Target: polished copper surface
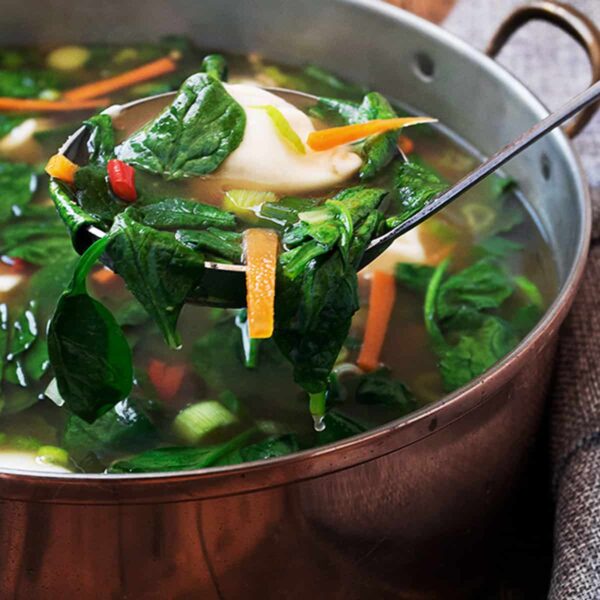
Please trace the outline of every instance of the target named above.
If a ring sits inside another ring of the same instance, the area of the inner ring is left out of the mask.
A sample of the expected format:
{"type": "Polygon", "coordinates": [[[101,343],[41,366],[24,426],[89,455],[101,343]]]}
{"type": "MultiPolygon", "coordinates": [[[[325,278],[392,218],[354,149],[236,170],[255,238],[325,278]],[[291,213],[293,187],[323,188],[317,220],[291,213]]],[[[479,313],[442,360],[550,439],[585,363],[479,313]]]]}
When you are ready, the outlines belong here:
{"type": "Polygon", "coordinates": [[[589,201],[583,204],[583,227],[576,256],[558,298],[534,332],[507,359],[466,388],[402,420],[338,444],[263,463],[205,471],[154,476],[58,476],[0,472],[0,599],[207,599],[320,599],[465,598],[485,572],[490,550],[486,541],[494,535],[498,516],[526,464],[542,416],[559,328],[571,305],[584,268],[590,222],[589,201]]]}
{"type": "MultiPolygon", "coordinates": [[[[555,25],[573,38],[585,51],[590,62],[592,83],[600,80],[600,32],[590,18],[569,4],[562,3],[551,0],[536,0],[528,4],[517,8],[506,18],[490,41],[486,50],[487,54],[495,58],[513,34],[529,21],[536,20],[546,21],[555,25]]],[[[567,127],[566,131],[569,136],[573,137],[582,130],[598,110],[600,104],[596,103],[585,110],[567,127]]]]}

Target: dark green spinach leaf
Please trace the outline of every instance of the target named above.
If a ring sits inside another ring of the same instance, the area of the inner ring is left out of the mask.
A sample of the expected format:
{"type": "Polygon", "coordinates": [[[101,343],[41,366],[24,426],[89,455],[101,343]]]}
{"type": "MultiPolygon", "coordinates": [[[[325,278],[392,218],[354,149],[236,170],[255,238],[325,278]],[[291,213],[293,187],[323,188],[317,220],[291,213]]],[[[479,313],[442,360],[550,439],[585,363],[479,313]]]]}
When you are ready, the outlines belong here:
{"type": "Polygon", "coordinates": [[[255,434],[255,430],[249,430],[222,444],[198,448],[172,447],[159,448],[147,451],[127,459],[117,461],[108,468],[108,473],[127,473],[160,472],[201,469],[215,465],[222,458],[244,446],[249,439],[255,434]]]}
{"type": "MultiPolygon", "coordinates": [[[[397,113],[384,96],[376,92],[371,92],[365,95],[360,105],[352,102],[331,98],[320,98],[316,105],[311,111],[312,115],[325,120],[337,123],[354,124],[361,123],[375,119],[385,119],[397,117],[397,113]]],[[[361,151],[364,161],[360,171],[360,179],[365,180],[372,179],[398,155],[397,143],[398,131],[393,131],[370,137],[362,144],[361,151]]]]}
{"type": "Polygon", "coordinates": [[[87,147],[90,163],[101,165],[106,165],[109,160],[113,158],[116,144],[114,131],[111,117],[106,114],[98,114],[83,122],[89,128],[89,135],[87,147]]]}
{"type": "Polygon", "coordinates": [[[117,216],[112,227],[107,252],[113,264],[115,272],[122,276],[130,290],[158,325],[169,345],[176,348],[181,344],[176,329],[178,317],[187,297],[202,275],[205,263],[201,254],[188,248],[176,240],[173,234],[158,231],[134,220],[135,210],[130,208],[117,216]]]}
{"type": "Polygon", "coordinates": [[[59,77],[56,72],[49,70],[31,69],[3,70],[0,70],[0,96],[8,97],[29,98],[34,98],[39,97],[44,92],[58,89],[60,84],[59,77]]]}
{"type": "Polygon", "coordinates": [[[134,399],[125,399],[117,404],[91,424],[74,415],[68,417],[63,436],[63,446],[76,461],[84,460],[87,454],[94,453],[98,459],[102,459],[116,452],[137,452],[149,447],[157,442],[157,431],[142,409],[139,402],[134,399]]]}
{"type": "Polygon", "coordinates": [[[214,171],[241,142],[244,134],[246,119],[244,110],[227,92],[219,81],[207,74],[200,73],[191,76],[185,81],[172,104],[168,107],[154,120],[122,143],[116,150],[118,158],[140,169],[161,175],[167,179],[172,180],[205,175],[214,171]]]}
{"type": "Polygon", "coordinates": [[[231,229],[235,227],[236,220],[234,215],[217,207],[192,200],[177,198],[166,198],[160,201],[138,207],[138,214],[141,222],[145,225],[159,229],[203,229],[209,227],[216,227],[222,229],[231,229]]]}
{"type": "Polygon", "coordinates": [[[102,305],[87,294],[85,281],[90,269],[104,252],[109,241],[107,236],[92,245],[82,256],[78,262],[70,285],[60,298],[48,330],[48,350],[51,364],[57,381],[58,389],[68,408],[75,414],[88,422],[92,422],[128,395],[132,388],[133,374],[131,351],[123,332],[109,311],[102,305]]]}
{"type": "Polygon", "coordinates": [[[115,196],[111,191],[105,166],[97,164],[89,164],[78,169],[75,176],[75,194],[77,203],[83,210],[83,211],[94,219],[103,223],[109,225],[117,214],[124,210],[127,204],[115,196]]]}
{"type": "Polygon", "coordinates": [[[228,68],[227,61],[223,55],[217,54],[211,54],[204,57],[201,64],[201,71],[220,81],[227,81],[228,75],[228,68]]]}
{"type": "Polygon", "coordinates": [[[183,229],[176,232],[176,239],[191,249],[215,256],[236,263],[241,263],[243,254],[242,243],[243,237],[240,233],[228,231],[224,231],[220,229],[210,227],[202,231],[196,231],[183,229]]]}
{"type": "Polygon", "coordinates": [[[398,410],[398,418],[413,411],[418,407],[416,400],[408,388],[402,383],[392,378],[388,369],[379,369],[379,370],[363,375],[360,379],[356,392],[356,401],[361,404],[388,406],[398,410]]]}
{"type": "Polygon", "coordinates": [[[0,223],[5,223],[14,216],[19,216],[32,199],[37,187],[37,176],[34,168],[27,164],[0,161],[0,223]]]}

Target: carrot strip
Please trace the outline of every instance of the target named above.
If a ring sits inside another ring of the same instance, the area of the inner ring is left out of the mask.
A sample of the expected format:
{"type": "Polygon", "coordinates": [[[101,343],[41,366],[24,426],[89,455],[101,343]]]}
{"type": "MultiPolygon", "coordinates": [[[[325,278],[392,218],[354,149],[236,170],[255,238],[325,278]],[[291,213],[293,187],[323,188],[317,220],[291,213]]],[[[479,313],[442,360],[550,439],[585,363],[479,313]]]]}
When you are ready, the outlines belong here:
{"type": "Polygon", "coordinates": [[[106,98],[98,98],[87,100],[48,100],[6,97],[0,97],[0,111],[21,112],[61,112],[85,110],[93,109],[108,105],[110,101],[106,98]]]}
{"type": "Polygon", "coordinates": [[[105,285],[113,281],[119,277],[111,270],[104,267],[97,270],[92,273],[91,278],[94,282],[100,285],[105,285]]]}
{"type": "Polygon", "coordinates": [[[329,128],[311,132],[308,137],[307,142],[308,146],[313,150],[320,151],[328,150],[340,145],[355,142],[370,136],[413,125],[435,122],[437,120],[429,117],[401,117],[403,118],[377,119],[358,124],[329,128]]]}
{"type": "Polygon", "coordinates": [[[272,337],[274,326],[275,279],[279,241],[277,233],[271,230],[254,228],[246,230],[244,237],[245,243],[247,300],[249,336],[255,339],[267,338],[272,337]]]}
{"type": "Polygon", "coordinates": [[[365,371],[372,371],[378,368],[380,364],[380,356],[396,296],[396,288],[395,279],[392,274],[382,271],[375,271],[372,280],[369,303],[369,309],[363,342],[356,364],[365,371]]]}
{"type": "Polygon", "coordinates": [[[414,152],[415,146],[413,140],[403,135],[399,136],[397,144],[399,149],[404,153],[404,155],[408,156],[414,152]]]}
{"type": "Polygon", "coordinates": [[[62,154],[54,154],[49,160],[45,168],[47,174],[66,183],[73,184],[77,170],[79,169],[79,166],[71,161],[62,154]]]}
{"type": "Polygon", "coordinates": [[[147,371],[150,381],[155,388],[159,396],[163,400],[168,401],[175,398],[181,387],[185,374],[186,365],[169,365],[157,359],[151,359],[148,365],[147,371]]]}
{"type": "Polygon", "coordinates": [[[119,75],[87,84],[67,91],[64,95],[64,99],[75,101],[85,100],[98,97],[104,94],[109,94],[120,89],[134,85],[163,75],[176,70],[177,66],[175,61],[171,58],[165,57],[119,75]]]}

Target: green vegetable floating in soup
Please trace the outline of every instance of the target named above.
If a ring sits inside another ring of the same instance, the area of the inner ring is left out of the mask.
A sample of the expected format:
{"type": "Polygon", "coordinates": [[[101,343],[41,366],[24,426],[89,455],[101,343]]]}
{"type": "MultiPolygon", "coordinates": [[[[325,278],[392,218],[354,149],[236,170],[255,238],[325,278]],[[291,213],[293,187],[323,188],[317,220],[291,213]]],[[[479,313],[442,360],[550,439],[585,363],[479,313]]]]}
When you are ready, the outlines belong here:
{"type": "Polygon", "coordinates": [[[555,288],[551,256],[511,182],[496,177],[396,242],[364,272],[355,271],[369,240],[403,221],[471,167],[473,159],[459,145],[427,125],[399,132],[399,125],[412,124],[382,95],[351,85],[314,66],[298,69],[275,66],[258,57],[204,55],[185,40],[170,38],[155,44],[0,51],[0,144],[0,255],[0,468],[126,473],[195,469],[272,458],[343,439],[402,416],[468,383],[503,357],[536,324],[555,288]],[[177,89],[176,100],[142,124],[87,112],[89,162],[77,166],[59,155],[50,161],[52,208],[39,167],[82,119],[82,110],[177,89]],[[203,273],[205,260],[248,265],[248,309],[230,310],[187,305],[185,301],[203,273]],[[320,101],[307,113],[257,86],[284,86],[319,95],[320,101]],[[79,258],[68,240],[84,225],[96,225],[108,234],[79,258]],[[404,161],[398,145],[410,156],[404,161]]]}

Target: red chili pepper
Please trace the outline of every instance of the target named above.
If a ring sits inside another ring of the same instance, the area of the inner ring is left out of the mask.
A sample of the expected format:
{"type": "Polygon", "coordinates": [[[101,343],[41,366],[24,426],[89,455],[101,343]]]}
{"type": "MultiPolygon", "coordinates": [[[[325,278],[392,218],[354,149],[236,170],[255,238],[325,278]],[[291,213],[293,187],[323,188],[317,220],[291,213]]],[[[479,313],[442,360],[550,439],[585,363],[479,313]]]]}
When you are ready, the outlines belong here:
{"type": "Polygon", "coordinates": [[[150,359],[147,371],[150,381],[154,386],[160,398],[167,402],[173,400],[177,395],[184,380],[186,369],[185,365],[180,364],[170,365],[158,359],[150,359]]]}
{"type": "Polygon", "coordinates": [[[17,257],[8,257],[8,264],[14,272],[18,273],[22,273],[28,270],[29,267],[29,263],[22,259],[17,257]]]}
{"type": "Polygon", "coordinates": [[[110,185],[113,192],[121,199],[127,202],[135,202],[137,199],[137,192],[135,186],[135,171],[133,167],[117,159],[111,159],[107,165],[107,169],[110,185]]]}

